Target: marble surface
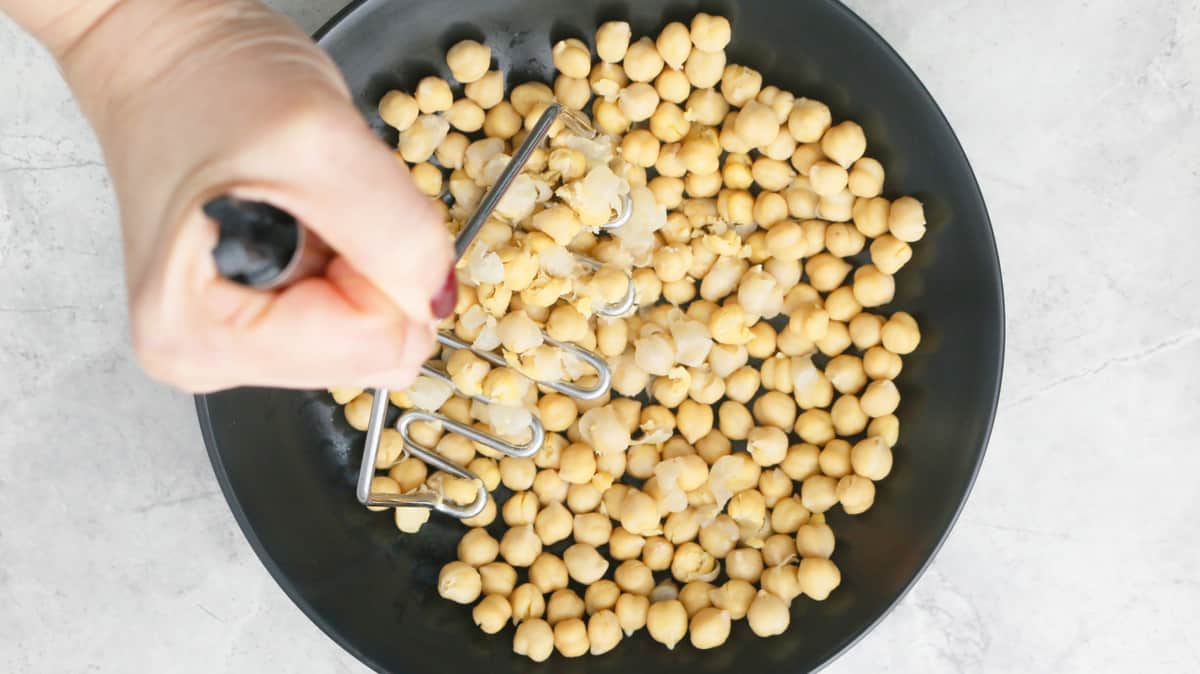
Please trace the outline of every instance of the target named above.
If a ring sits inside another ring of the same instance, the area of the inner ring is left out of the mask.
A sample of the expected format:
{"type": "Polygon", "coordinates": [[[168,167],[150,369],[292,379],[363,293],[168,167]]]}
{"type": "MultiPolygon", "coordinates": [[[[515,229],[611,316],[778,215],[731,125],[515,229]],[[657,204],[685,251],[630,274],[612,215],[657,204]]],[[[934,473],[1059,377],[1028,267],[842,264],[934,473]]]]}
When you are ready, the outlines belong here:
{"type": "MultiPolygon", "coordinates": [[[[1007,366],[1000,413],[983,471],[966,511],[935,563],[889,618],[827,672],[1179,672],[1200,670],[1200,497],[1192,479],[1200,469],[1200,264],[1200,1],[1018,0],[1011,2],[856,0],[850,3],[900,51],[943,106],[977,171],[993,218],[1005,275],[1008,328],[1007,366]]],[[[190,400],[142,377],[128,347],[115,208],[96,144],[48,58],[31,40],[0,19],[0,323],[0,672],[160,672],[365,671],[299,613],[258,563],[223,502],[205,457],[190,400]]],[[[342,0],[278,0],[274,4],[311,29],[339,7],[342,0]]]]}

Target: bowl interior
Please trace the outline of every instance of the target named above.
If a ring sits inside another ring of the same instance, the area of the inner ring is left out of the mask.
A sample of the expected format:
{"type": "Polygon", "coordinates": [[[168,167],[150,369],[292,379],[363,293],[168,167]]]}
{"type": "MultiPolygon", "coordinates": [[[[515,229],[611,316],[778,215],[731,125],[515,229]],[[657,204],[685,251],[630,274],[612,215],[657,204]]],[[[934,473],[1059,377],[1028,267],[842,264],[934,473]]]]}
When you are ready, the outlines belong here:
{"type": "Polygon", "coordinates": [[[717,672],[737,666],[764,673],[814,670],[856,640],[894,604],[930,559],[956,517],[980,464],[995,408],[1001,371],[1003,323],[999,268],[987,214],[970,167],[946,120],[917,78],[879,36],[842,5],[828,0],[684,4],[645,0],[633,3],[539,0],[483,0],[464,5],[433,0],[370,0],[353,5],[322,31],[321,42],[345,72],[359,107],[384,139],[396,140],[375,114],[375,102],[390,88],[410,89],[425,74],[449,75],[440,57],[449,45],[468,36],[487,42],[511,84],[552,77],[550,46],[559,38],[575,36],[590,44],[595,25],[610,19],[630,20],[636,34],[654,34],[667,20],[686,20],[698,10],[724,14],[734,22],[728,60],[760,69],[767,83],[829,103],[836,118],[856,119],[867,130],[869,153],[887,169],[886,196],[917,195],[925,204],[930,227],[912,262],[898,274],[896,300],[884,310],[911,311],[922,325],[922,347],[903,362],[901,432],[892,474],[878,486],[876,506],[859,518],[831,513],[843,583],[827,602],[794,601],[791,628],[784,636],[758,640],[740,620],[725,647],[701,653],[685,643],[668,652],[641,632],[604,657],[534,663],[511,653],[511,628],[491,637],[474,627],[468,608],[444,602],[434,591],[438,569],[453,556],[462,525],[436,515],[418,537],[398,535],[388,514],[367,513],[353,498],[362,435],[349,428],[327,394],[246,388],[197,398],[201,424],[219,480],[251,544],[286,591],[311,618],[342,645],[376,669],[400,672],[464,671],[717,672]]]}

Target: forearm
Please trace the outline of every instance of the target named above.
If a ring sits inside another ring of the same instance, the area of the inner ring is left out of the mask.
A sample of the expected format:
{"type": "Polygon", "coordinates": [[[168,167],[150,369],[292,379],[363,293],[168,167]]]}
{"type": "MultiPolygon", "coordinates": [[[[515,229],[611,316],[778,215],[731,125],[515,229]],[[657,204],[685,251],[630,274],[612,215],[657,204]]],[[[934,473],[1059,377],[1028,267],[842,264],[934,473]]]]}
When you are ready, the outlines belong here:
{"type": "Polygon", "coordinates": [[[17,23],[40,40],[58,57],[70,51],[72,45],[99,23],[125,0],[0,0],[0,10],[12,17],[17,23]]]}

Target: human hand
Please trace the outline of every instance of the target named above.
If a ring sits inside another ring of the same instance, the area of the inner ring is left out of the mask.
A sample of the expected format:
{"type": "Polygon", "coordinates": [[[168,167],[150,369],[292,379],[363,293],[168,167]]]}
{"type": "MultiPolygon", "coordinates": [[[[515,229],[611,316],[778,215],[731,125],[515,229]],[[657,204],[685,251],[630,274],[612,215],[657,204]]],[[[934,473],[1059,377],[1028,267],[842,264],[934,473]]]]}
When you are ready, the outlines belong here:
{"type": "Polygon", "coordinates": [[[436,313],[448,313],[454,304],[451,241],[439,210],[413,184],[405,167],[371,132],[353,107],[338,69],[296,26],[253,0],[124,0],[57,56],[96,130],[114,181],[123,221],[126,271],[134,345],[143,366],[154,377],[199,393],[245,384],[306,388],[332,386],[406,386],[432,350],[436,313]],[[274,292],[251,290],[219,277],[211,254],[218,229],[201,211],[206,202],[223,195],[269,203],[295,216],[336,252],[323,274],[274,292]]]}

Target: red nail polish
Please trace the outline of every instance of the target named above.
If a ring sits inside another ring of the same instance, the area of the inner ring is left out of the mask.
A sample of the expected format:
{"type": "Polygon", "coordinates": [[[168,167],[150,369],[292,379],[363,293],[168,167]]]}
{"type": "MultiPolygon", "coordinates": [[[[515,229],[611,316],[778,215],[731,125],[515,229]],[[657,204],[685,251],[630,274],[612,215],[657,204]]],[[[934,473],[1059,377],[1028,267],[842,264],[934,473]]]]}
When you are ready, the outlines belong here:
{"type": "Polygon", "coordinates": [[[431,310],[434,316],[438,319],[443,319],[451,315],[457,302],[458,295],[456,274],[453,267],[449,272],[442,286],[439,290],[433,297],[431,301],[431,310]]]}

